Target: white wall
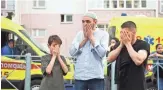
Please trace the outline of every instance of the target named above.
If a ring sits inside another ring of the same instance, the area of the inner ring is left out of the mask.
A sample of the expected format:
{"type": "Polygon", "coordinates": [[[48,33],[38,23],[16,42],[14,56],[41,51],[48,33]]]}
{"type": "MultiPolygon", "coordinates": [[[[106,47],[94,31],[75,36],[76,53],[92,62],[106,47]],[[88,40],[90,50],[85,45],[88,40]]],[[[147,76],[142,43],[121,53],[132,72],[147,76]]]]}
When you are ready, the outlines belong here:
{"type": "Polygon", "coordinates": [[[17,2],[19,6],[18,8],[21,12],[23,14],[33,14],[31,13],[35,14],[38,13],[36,14],[41,13],[58,13],[73,14],[83,14],[86,10],[86,0],[46,0],[46,8],[44,9],[34,9],[33,6],[33,0],[18,0],[18,2],[17,2]]]}
{"type": "Polygon", "coordinates": [[[94,8],[103,8],[104,6],[104,0],[87,0],[88,6],[89,9],[94,8]]]}
{"type": "Polygon", "coordinates": [[[156,7],[156,1],[158,0],[147,0],[147,7],[151,9],[155,9],[156,7]]]}

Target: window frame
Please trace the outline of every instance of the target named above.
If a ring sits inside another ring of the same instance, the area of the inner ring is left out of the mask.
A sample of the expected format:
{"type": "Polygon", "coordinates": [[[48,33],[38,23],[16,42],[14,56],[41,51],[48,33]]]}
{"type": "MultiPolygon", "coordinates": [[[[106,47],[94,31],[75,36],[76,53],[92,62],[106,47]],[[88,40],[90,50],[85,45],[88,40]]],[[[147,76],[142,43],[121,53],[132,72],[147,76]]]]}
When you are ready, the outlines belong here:
{"type": "Polygon", "coordinates": [[[46,7],[46,0],[43,1],[45,1],[45,5],[43,6],[39,6],[39,0],[33,0],[32,5],[34,10],[35,9],[45,9],[46,7]],[[34,6],[34,1],[36,1],[36,6],[34,6]]]}
{"type": "Polygon", "coordinates": [[[2,0],[1,1],[1,5],[2,3],[2,1],[5,1],[5,8],[2,8],[2,4],[1,6],[1,10],[7,9],[7,0],[2,0]]]}
{"type": "Polygon", "coordinates": [[[147,8],[147,0],[141,0],[141,9],[142,8],[147,8]],[[145,7],[143,7],[142,3],[143,4],[142,2],[145,1],[145,7]]]}
{"type": "MultiPolygon", "coordinates": [[[[110,9],[108,10],[112,9],[110,10],[114,9],[115,10],[120,9],[120,10],[122,9],[127,10],[125,9],[131,9],[129,10],[134,9],[150,9],[152,8],[148,8],[147,4],[147,0],[107,0],[103,0],[103,9],[110,9]],[[127,1],[131,1],[131,7],[127,7],[129,8],[125,7],[127,6],[127,1]],[[135,6],[135,1],[138,1],[139,4],[137,8],[135,6]],[[118,2],[116,3],[117,5],[117,7],[114,7],[113,1],[114,1],[118,2]],[[143,1],[145,1],[145,5],[146,4],[144,8],[142,4],[143,1]],[[123,7],[120,7],[120,3],[122,2],[123,3],[123,7]],[[107,3],[108,5],[107,1],[109,2],[109,7],[107,7],[107,3]]],[[[101,9],[96,6],[95,8],[89,8],[90,10],[93,9],[101,9]]]]}
{"type": "MultiPolygon", "coordinates": [[[[27,42],[21,37],[16,33],[8,29],[5,29],[1,28],[1,31],[8,32],[8,33],[13,35],[13,37],[9,39],[14,39],[15,41],[14,36],[16,36],[22,40],[23,42],[24,43],[29,47],[31,48],[32,52],[36,53],[34,54],[38,56],[37,52],[32,48],[28,42],[27,42]]],[[[13,57],[15,56],[14,54],[13,57]]],[[[33,44],[34,44],[34,43],[33,42],[33,44]]]]}
{"type": "Polygon", "coordinates": [[[133,2],[132,4],[133,1],[128,0],[124,0],[125,2],[123,3],[127,3],[124,5],[126,5],[125,8],[134,8],[132,7],[133,5],[132,6],[133,2]],[[130,4],[131,4],[131,7],[126,7],[130,4]],[[129,3],[127,4],[128,1],[129,3]]]}
{"type": "Polygon", "coordinates": [[[160,9],[159,7],[160,11],[160,14],[163,14],[162,8],[163,4],[163,0],[160,0],[160,9]]]}
{"type": "Polygon", "coordinates": [[[109,8],[110,8],[110,2],[111,4],[110,0],[104,0],[104,8],[109,8]],[[108,6],[109,6],[109,7],[108,7],[108,6]]]}
{"type": "Polygon", "coordinates": [[[73,22],[73,14],[60,14],[60,17],[61,21],[60,21],[62,24],[67,23],[72,24],[73,22]],[[67,21],[67,16],[72,16],[72,21],[67,21]],[[64,19],[62,23],[62,15],[64,15],[64,19]]]}
{"type": "Polygon", "coordinates": [[[33,28],[31,32],[32,36],[32,37],[37,38],[42,38],[46,36],[47,34],[47,30],[43,28],[33,28]],[[44,30],[45,31],[45,35],[43,36],[39,36],[39,32],[40,30],[44,30]],[[34,30],[37,30],[35,31],[36,33],[36,37],[34,34],[34,30]]]}
{"type": "Polygon", "coordinates": [[[104,29],[102,30],[107,31],[108,30],[108,26],[110,25],[106,24],[99,24],[96,26],[100,29],[104,29]],[[104,28],[99,28],[99,25],[104,26],[104,28]]]}

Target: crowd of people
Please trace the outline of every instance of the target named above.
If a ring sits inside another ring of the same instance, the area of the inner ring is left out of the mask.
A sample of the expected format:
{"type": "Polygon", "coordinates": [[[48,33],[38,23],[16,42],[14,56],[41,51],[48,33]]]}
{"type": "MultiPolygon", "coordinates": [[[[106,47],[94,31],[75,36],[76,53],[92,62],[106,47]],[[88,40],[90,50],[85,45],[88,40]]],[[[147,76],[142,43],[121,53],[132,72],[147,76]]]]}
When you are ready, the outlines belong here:
{"type": "MultiPolygon", "coordinates": [[[[136,38],[137,32],[137,27],[135,23],[131,21],[126,21],[121,25],[120,40],[116,38],[112,38],[108,47],[109,40],[109,36],[107,32],[97,28],[97,21],[98,23],[97,16],[93,13],[87,13],[82,17],[82,22],[83,30],[79,31],[75,37],[70,48],[69,52],[71,56],[76,58],[74,80],[75,78],[75,90],[104,90],[105,83],[104,80],[104,68],[102,60],[106,55],[108,63],[116,61],[115,74],[115,82],[117,85],[118,90],[146,90],[146,83],[144,74],[147,63],[148,57],[158,57],[163,58],[163,44],[156,44],[156,51],[150,54],[150,46],[146,41],[140,40],[136,38]]],[[[62,45],[62,41],[59,36],[55,35],[51,35],[48,40],[48,45],[50,52],[50,54],[43,56],[41,60],[41,69],[43,74],[43,78],[41,83],[40,90],[64,90],[64,81],[63,76],[67,74],[68,70],[68,67],[64,56],[60,55],[60,46],[62,45]]],[[[14,40],[9,40],[8,44],[2,48],[1,55],[13,55],[14,40]]],[[[163,90],[163,71],[160,67],[159,74],[160,72],[159,78],[160,90],[163,90]]],[[[111,67],[108,67],[108,76],[110,77],[110,73],[111,67]]],[[[153,72],[156,74],[156,70],[154,68],[153,72]]],[[[160,60],[160,63],[163,63],[163,61],[160,60]]]]}

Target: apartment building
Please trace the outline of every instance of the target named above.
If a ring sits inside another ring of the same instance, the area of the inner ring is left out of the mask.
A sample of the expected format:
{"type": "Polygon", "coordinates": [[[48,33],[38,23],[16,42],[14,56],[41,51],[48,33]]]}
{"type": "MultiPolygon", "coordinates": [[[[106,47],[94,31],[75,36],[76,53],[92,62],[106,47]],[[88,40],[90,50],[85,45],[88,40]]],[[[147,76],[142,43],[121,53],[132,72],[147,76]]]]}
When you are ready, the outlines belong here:
{"type": "Polygon", "coordinates": [[[129,16],[134,16],[143,15],[149,17],[163,17],[163,0],[56,0],[5,0],[1,0],[1,8],[3,12],[7,12],[9,11],[7,7],[14,5],[13,6],[15,7],[12,9],[15,14],[15,20],[22,25],[24,25],[26,29],[29,33],[31,37],[35,39],[47,49],[47,40],[50,35],[55,34],[59,35],[61,38],[63,42],[61,53],[66,56],[70,56],[69,55],[68,51],[73,39],[79,30],[82,30],[82,24],[81,20],[84,13],[89,11],[94,12],[97,14],[98,20],[98,27],[103,30],[105,30],[109,27],[108,23],[111,18],[117,16],[121,16],[122,13],[126,13],[128,17],[129,16]],[[8,3],[6,3],[10,1],[15,2],[14,4],[8,3]]]}
{"type": "Polygon", "coordinates": [[[139,16],[141,15],[149,17],[162,17],[161,11],[163,8],[163,3],[162,5],[163,0],[162,1],[162,2],[159,0],[89,0],[88,4],[87,2],[88,7],[88,11],[90,11],[95,12],[98,16],[99,22],[98,20],[99,24],[99,27],[105,30],[109,25],[108,24],[109,20],[113,17],[117,16],[121,16],[122,13],[126,13],[128,17],[129,16],[139,16]]]}
{"type": "Polygon", "coordinates": [[[66,56],[69,56],[69,48],[72,42],[72,40],[75,36],[78,31],[82,30],[82,17],[86,10],[85,2],[86,0],[43,0],[19,0],[15,3],[17,3],[17,12],[18,10],[21,18],[19,20],[21,24],[25,26],[26,30],[28,31],[32,38],[36,39],[37,42],[41,44],[47,49],[48,49],[47,45],[48,37],[51,35],[56,34],[60,36],[63,42],[61,49],[61,53],[66,56]]]}

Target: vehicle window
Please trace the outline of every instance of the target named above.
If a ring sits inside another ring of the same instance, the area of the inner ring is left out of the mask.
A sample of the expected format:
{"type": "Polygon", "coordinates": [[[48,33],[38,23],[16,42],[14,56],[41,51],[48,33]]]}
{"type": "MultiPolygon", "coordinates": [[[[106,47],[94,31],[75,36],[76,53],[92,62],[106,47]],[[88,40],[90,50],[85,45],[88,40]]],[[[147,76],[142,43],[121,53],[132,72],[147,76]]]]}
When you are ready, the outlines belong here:
{"type": "Polygon", "coordinates": [[[28,32],[24,30],[20,30],[21,33],[25,36],[35,45],[42,51],[45,53],[49,52],[43,47],[41,47],[43,46],[39,44],[36,40],[29,36],[28,32]]]}
{"type": "MultiPolygon", "coordinates": [[[[6,41],[2,42],[6,44],[4,45],[7,45],[7,41],[11,39],[14,39],[15,43],[14,50],[14,54],[12,58],[18,58],[17,54],[18,55],[21,55],[19,56],[24,55],[28,53],[31,53],[32,56],[37,56],[37,55],[33,50],[31,47],[32,46],[30,46],[24,41],[23,41],[21,37],[17,37],[19,36],[12,32],[9,32],[5,30],[6,31],[0,31],[3,33],[7,33],[9,34],[4,37],[2,38],[6,40],[6,41]]],[[[18,57],[21,59],[26,59],[22,57],[20,57],[22,58],[18,57]]]]}
{"type": "Polygon", "coordinates": [[[111,28],[110,26],[108,31],[109,35],[109,43],[110,41],[112,40],[110,39],[115,37],[116,27],[115,26],[111,26],[111,28]]]}

